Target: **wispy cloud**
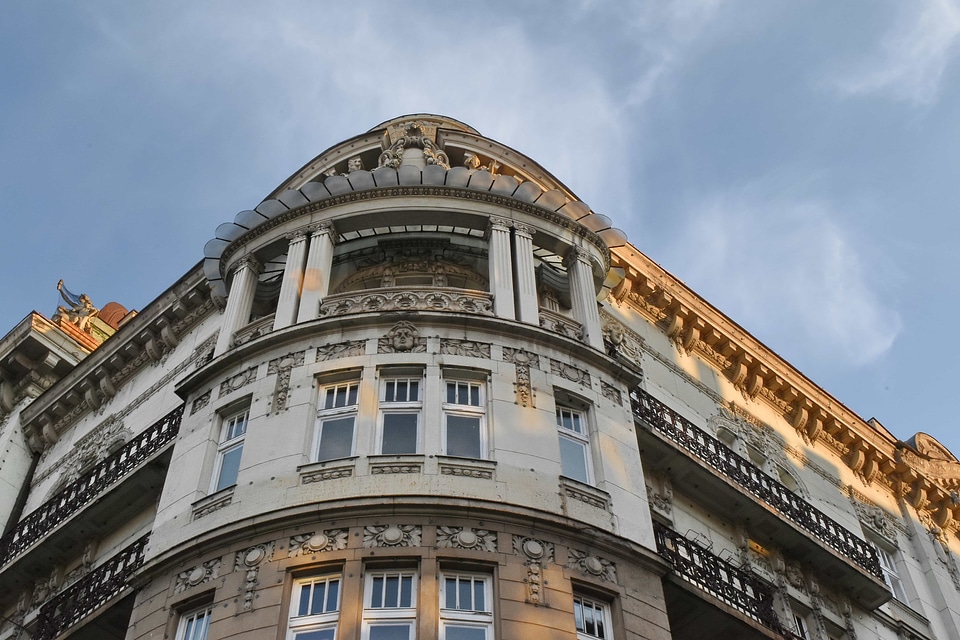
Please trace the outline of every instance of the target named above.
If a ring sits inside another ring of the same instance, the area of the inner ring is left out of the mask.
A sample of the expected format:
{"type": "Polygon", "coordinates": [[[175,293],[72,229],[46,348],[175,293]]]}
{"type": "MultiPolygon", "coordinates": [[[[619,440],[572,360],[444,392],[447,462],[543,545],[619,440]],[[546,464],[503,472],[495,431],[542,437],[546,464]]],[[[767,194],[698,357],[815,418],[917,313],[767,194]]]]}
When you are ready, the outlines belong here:
{"type": "Polygon", "coordinates": [[[956,0],[916,0],[899,4],[895,27],[884,37],[877,50],[851,69],[843,72],[836,78],[836,85],[844,94],[859,95],[882,93],[897,99],[920,105],[932,104],[937,98],[942,77],[950,64],[960,51],[960,3],[956,0]]]}
{"type": "Polygon", "coordinates": [[[691,208],[686,230],[668,250],[669,263],[681,265],[685,281],[776,349],[785,344],[793,352],[782,354],[798,362],[811,359],[849,366],[862,366],[883,356],[891,347],[901,328],[900,314],[881,297],[871,266],[840,224],[830,203],[780,192],[772,179],[705,198],[691,208]]]}

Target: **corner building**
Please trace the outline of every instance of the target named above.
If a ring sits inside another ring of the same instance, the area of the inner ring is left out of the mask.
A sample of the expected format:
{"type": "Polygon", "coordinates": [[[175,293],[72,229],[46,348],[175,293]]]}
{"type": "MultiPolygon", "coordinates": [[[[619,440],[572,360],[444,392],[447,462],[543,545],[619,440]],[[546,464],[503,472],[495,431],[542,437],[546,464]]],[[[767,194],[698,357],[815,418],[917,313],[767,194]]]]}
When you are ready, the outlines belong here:
{"type": "Polygon", "coordinates": [[[393,119],[321,153],[254,208],[217,227],[200,263],[138,314],[114,311],[106,329],[83,308],[63,309],[55,322],[33,312],[0,342],[0,512],[7,525],[0,546],[0,638],[395,640],[793,638],[960,638],[960,568],[957,563],[960,462],[928,435],[901,442],[875,421],[864,422],[654,263],[536,162],[450,118],[423,114],[393,119]]]}

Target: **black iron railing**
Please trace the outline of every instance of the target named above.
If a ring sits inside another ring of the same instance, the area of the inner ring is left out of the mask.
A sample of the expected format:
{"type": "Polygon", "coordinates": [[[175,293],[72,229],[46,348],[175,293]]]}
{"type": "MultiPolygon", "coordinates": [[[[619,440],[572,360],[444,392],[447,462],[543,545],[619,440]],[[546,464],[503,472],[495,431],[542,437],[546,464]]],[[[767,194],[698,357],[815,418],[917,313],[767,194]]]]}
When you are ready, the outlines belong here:
{"type": "Polygon", "coordinates": [[[51,640],[92,613],[124,590],[129,579],[144,562],[144,552],[149,536],[143,536],[99,567],[93,570],[74,584],[52,598],[39,609],[34,640],[51,640]]]}
{"type": "Polygon", "coordinates": [[[824,544],[838,552],[880,580],[884,578],[876,551],[865,541],[853,534],[782,484],[766,475],[760,468],[731,450],[727,446],[640,389],[631,391],[631,405],[635,417],[701,460],[777,511],[783,516],[803,528],[824,544]]]}
{"type": "Polygon", "coordinates": [[[0,567],[10,562],[73,515],[92,502],[106,489],[112,486],[151,457],[155,453],[174,440],[179,430],[183,409],[182,404],[132,440],[71,483],[20,521],[17,526],[0,540],[0,567]]]}
{"type": "Polygon", "coordinates": [[[715,555],[708,550],[685,538],[675,531],[655,521],[654,530],[658,553],[670,562],[677,574],[685,580],[767,627],[781,633],[783,628],[774,610],[774,592],[772,587],[758,578],[745,572],[715,555]]]}

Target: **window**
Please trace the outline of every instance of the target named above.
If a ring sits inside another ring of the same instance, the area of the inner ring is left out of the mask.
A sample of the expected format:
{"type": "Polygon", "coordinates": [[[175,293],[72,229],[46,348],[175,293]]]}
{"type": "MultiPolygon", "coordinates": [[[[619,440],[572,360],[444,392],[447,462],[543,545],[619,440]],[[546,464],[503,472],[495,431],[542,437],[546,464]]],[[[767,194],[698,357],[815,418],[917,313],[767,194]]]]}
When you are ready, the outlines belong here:
{"type": "Polygon", "coordinates": [[[908,603],[902,580],[897,569],[894,554],[888,551],[879,545],[871,542],[871,544],[877,552],[884,579],[893,596],[902,603],[908,603]]]}
{"type": "Polygon", "coordinates": [[[208,606],[181,616],[176,636],[176,640],[207,640],[212,608],[208,606]]]}
{"type": "Polygon", "coordinates": [[[292,640],[335,640],[340,606],[340,575],[328,575],[296,581],[291,601],[291,607],[288,638],[292,640]]]}
{"type": "Polygon", "coordinates": [[[214,477],[214,485],[211,491],[215,492],[236,484],[247,426],[249,410],[245,408],[241,411],[225,416],[222,421],[214,477]]]}
{"type": "Polygon", "coordinates": [[[444,419],[444,451],[446,455],[476,458],[484,458],[484,402],[482,384],[477,382],[447,380],[445,384],[445,396],[443,405],[444,419]]]}
{"type": "Polygon", "coordinates": [[[315,461],[320,461],[348,457],[353,454],[354,428],[357,410],[359,387],[358,381],[325,386],[321,391],[321,408],[318,412],[315,461]]]}
{"type": "Polygon", "coordinates": [[[421,378],[399,377],[391,377],[383,380],[380,400],[381,424],[380,452],[384,454],[410,454],[418,452],[419,425],[422,403],[420,394],[421,378]]]}
{"type": "Polygon", "coordinates": [[[803,640],[809,640],[809,634],[805,618],[799,614],[793,613],[794,631],[797,637],[803,640]]]}
{"type": "Polygon", "coordinates": [[[584,412],[564,406],[558,406],[556,410],[556,416],[559,438],[562,475],[584,483],[589,483],[591,475],[589,440],[586,416],[584,412]]]}
{"type": "Polygon", "coordinates": [[[574,599],[574,614],[578,640],[608,639],[613,637],[609,618],[609,608],[607,604],[575,594],[574,599]]]}
{"type": "Polygon", "coordinates": [[[417,574],[411,570],[372,570],[367,572],[365,585],[362,640],[412,640],[415,636],[417,609],[417,574]]]}
{"type": "Polygon", "coordinates": [[[482,574],[458,573],[445,572],[441,575],[440,588],[440,640],[489,640],[493,637],[492,630],[493,625],[491,576],[482,574]]]}

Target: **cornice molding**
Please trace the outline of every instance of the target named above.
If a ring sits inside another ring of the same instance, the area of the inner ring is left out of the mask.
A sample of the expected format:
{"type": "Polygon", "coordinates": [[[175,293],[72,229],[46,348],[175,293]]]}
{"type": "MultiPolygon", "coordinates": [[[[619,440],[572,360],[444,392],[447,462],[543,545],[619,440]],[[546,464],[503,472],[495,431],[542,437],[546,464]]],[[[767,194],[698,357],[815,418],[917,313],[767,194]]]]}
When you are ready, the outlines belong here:
{"type": "Polygon", "coordinates": [[[681,352],[697,355],[725,378],[749,400],[764,402],[775,410],[811,446],[821,443],[827,446],[866,484],[876,482],[887,489],[897,501],[902,499],[917,511],[922,521],[931,522],[942,530],[958,531],[960,516],[960,462],[927,459],[908,445],[874,428],[662,268],[634,247],[629,245],[612,249],[612,265],[623,269],[626,277],[610,294],[615,304],[629,304],[661,330],[681,352]]]}

